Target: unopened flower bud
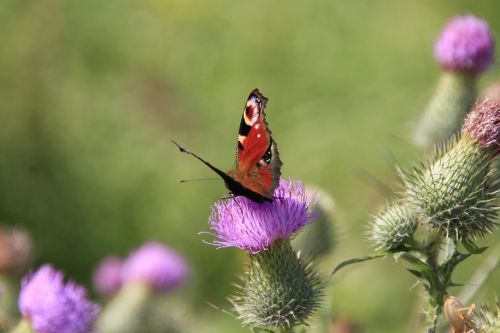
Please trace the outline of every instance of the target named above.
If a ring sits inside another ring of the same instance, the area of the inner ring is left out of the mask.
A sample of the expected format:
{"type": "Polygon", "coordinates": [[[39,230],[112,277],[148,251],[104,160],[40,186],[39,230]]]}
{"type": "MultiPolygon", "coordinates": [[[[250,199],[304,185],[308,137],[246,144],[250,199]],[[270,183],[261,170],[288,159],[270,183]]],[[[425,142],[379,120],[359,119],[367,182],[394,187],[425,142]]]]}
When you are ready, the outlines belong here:
{"type": "Polygon", "coordinates": [[[462,130],[462,135],[461,139],[438,155],[435,160],[429,167],[422,169],[415,169],[412,176],[406,178],[407,192],[411,203],[417,213],[433,226],[443,230],[452,237],[459,239],[481,236],[493,229],[495,225],[496,207],[492,202],[497,196],[496,185],[489,167],[492,159],[500,150],[500,102],[484,101],[476,104],[473,109],[468,115],[462,130]]]}
{"type": "Polygon", "coordinates": [[[370,233],[369,237],[374,243],[377,250],[381,250],[392,251],[404,248],[405,242],[413,236],[418,224],[418,220],[414,211],[407,204],[400,202],[395,202],[386,207],[385,209],[381,214],[375,215],[372,221],[370,233]]]}

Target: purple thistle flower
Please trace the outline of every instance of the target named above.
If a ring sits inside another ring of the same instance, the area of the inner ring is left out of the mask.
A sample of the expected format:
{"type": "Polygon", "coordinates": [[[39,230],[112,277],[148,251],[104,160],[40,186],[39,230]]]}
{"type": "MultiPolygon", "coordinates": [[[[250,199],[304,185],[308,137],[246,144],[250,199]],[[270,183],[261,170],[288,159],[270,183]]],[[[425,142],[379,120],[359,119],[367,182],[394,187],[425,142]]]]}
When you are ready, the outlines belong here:
{"type": "Polygon", "coordinates": [[[30,274],[23,279],[19,299],[19,308],[24,318],[31,323],[32,328],[38,333],[84,333],[91,332],[94,320],[99,312],[99,306],[92,302],[87,297],[86,290],[82,287],[71,281],[64,283],[64,277],[63,273],[56,270],[51,266],[46,264],[40,267],[34,274],[30,274]]]}
{"type": "Polygon", "coordinates": [[[122,279],[123,283],[134,282],[142,282],[148,284],[156,291],[167,292],[185,283],[189,276],[189,266],[183,257],[173,250],[157,242],[149,242],[139,248],[131,253],[124,263],[122,269],[122,279]]]}
{"type": "Polygon", "coordinates": [[[316,218],[318,214],[312,210],[317,200],[317,194],[307,194],[302,183],[298,181],[286,181],[281,178],[279,187],[275,190],[273,202],[256,203],[244,197],[237,197],[228,200],[224,199],[217,202],[213,208],[209,221],[212,234],[217,239],[213,241],[213,245],[220,247],[237,247],[255,253],[266,250],[276,241],[282,239],[288,239],[316,218]]]}
{"type": "Polygon", "coordinates": [[[483,148],[488,148],[492,150],[496,156],[500,151],[500,101],[485,100],[475,104],[473,108],[469,113],[466,118],[462,129],[462,133],[469,136],[483,148]]]}
{"type": "Polygon", "coordinates": [[[93,282],[95,290],[104,296],[109,297],[115,294],[120,288],[122,284],[121,274],[122,264],[123,264],[121,259],[117,257],[113,256],[106,257],[99,263],[94,272],[93,278],[93,282]]]}
{"type": "Polygon", "coordinates": [[[494,39],[486,21],[479,19],[471,15],[453,17],[446,25],[440,36],[436,42],[434,48],[434,54],[436,59],[445,70],[465,72],[478,74],[486,69],[492,64],[494,56],[494,39]]]}

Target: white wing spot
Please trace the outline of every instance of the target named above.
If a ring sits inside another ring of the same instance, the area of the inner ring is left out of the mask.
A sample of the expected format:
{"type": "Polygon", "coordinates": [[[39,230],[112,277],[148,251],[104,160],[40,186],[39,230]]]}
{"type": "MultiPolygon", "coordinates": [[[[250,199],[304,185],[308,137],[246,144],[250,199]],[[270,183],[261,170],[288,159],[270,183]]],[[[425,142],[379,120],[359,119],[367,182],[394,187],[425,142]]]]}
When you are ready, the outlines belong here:
{"type": "Polygon", "coordinates": [[[258,133],[257,138],[260,138],[261,136],[261,134],[259,134],[258,133]]]}
{"type": "Polygon", "coordinates": [[[255,127],[257,130],[260,126],[260,124],[257,124],[255,127]]]}

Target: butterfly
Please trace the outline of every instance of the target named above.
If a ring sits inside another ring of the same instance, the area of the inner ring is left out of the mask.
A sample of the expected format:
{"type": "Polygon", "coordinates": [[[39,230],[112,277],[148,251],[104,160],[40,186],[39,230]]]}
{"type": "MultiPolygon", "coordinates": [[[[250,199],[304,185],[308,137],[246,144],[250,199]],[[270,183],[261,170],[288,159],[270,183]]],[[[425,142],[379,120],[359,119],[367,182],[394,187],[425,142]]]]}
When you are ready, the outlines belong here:
{"type": "Polygon", "coordinates": [[[174,141],[171,141],[178,147],[181,152],[189,154],[201,161],[222,178],[231,196],[243,196],[255,202],[261,203],[266,202],[272,202],[274,190],[278,187],[281,173],[281,169],[282,163],[280,159],[276,143],[273,139],[266,120],[266,115],[264,111],[268,99],[260,93],[258,89],[254,89],[250,94],[245,104],[239,128],[236,152],[235,167],[227,172],[222,171],[174,141]]]}

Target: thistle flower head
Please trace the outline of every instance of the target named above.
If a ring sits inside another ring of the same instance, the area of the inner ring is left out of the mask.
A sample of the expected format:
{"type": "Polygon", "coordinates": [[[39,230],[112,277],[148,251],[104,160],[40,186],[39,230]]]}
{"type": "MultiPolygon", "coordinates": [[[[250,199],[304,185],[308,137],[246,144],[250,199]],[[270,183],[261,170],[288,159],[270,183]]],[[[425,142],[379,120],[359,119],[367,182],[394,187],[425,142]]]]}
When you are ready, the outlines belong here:
{"type": "Polygon", "coordinates": [[[97,292],[104,296],[109,297],[116,293],[120,288],[122,284],[121,274],[122,264],[123,264],[121,259],[117,257],[113,256],[108,256],[103,259],[98,265],[95,270],[93,276],[93,285],[97,292]]]}
{"type": "Polygon", "coordinates": [[[0,272],[18,272],[26,268],[32,260],[32,243],[28,233],[21,229],[8,229],[0,226],[0,272]]]}
{"type": "Polygon", "coordinates": [[[71,281],[64,283],[63,274],[49,265],[43,265],[36,272],[25,277],[22,283],[19,299],[19,308],[24,318],[30,322],[33,329],[38,333],[87,333],[92,331],[93,322],[99,311],[99,307],[88,299],[84,288],[71,281]]]}
{"type": "Polygon", "coordinates": [[[275,241],[282,239],[289,239],[318,215],[311,210],[316,203],[316,195],[307,194],[302,183],[298,181],[286,181],[281,178],[279,187],[275,190],[273,202],[267,202],[260,204],[243,197],[238,197],[228,200],[222,200],[216,203],[212,210],[209,222],[212,234],[216,239],[213,244],[220,247],[237,247],[253,253],[268,249],[275,241]]]}
{"type": "Polygon", "coordinates": [[[167,292],[185,283],[189,276],[189,266],[183,257],[173,250],[157,242],[149,242],[139,248],[131,253],[124,263],[122,269],[122,279],[123,283],[136,282],[140,282],[149,285],[155,290],[161,292],[167,292]]]}
{"type": "Polygon", "coordinates": [[[372,222],[370,233],[370,238],[374,243],[377,249],[382,249],[390,251],[400,248],[414,233],[418,224],[418,220],[414,211],[409,207],[403,203],[395,202],[387,207],[382,213],[375,216],[372,222]]]}
{"type": "Polygon", "coordinates": [[[446,25],[440,36],[436,42],[434,48],[434,54],[436,59],[444,70],[466,72],[474,74],[478,74],[486,69],[492,64],[494,56],[494,39],[487,23],[486,22],[471,15],[453,17],[446,25]]]}
{"type": "Polygon", "coordinates": [[[470,137],[483,148],[491,149],[496,156],[500,151],[500,101],[484,100],[475,104],[473,108],[466,117],[462,130],[462,134],[470,137]]]}

